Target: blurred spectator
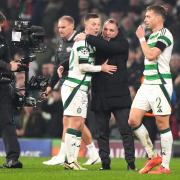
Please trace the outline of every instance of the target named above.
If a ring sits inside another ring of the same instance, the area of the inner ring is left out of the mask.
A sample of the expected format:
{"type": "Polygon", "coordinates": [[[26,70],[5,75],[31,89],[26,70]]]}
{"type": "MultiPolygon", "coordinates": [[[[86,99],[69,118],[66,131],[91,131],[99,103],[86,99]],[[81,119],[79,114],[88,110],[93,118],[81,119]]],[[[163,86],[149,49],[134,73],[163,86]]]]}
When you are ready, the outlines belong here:
{"type": "Polygon", "coordinates": [[[46,131],[46,125],[44,120],[41,115],[40,111],[32,109],[34,108],[32,107],[23,107],[23,109],[21,113],[21,116],[19,126],[16,132],[18,136],[33,137],[43,137],[46,131]]]}
{"type": "Polygon", "coordinates": [[[93,9],[93,4],[91,0],[79,0],[78,4],[79,12],[79,16],[81,20],[88,12],[91,12],[92,7],[93,9]]]}
{"type": "Polygon", "coordinates": [[[41,70],[42,76],[48,77],[48,76],[52,77],[54,72],[54,64],[50,62],[47,62],[43,64],[41,70]]]}
{"type": "Polygon", "coordinates": [[[63,2],[64,4],[63,0],[49,0],[47,4],[45,10],[44,8],[44,12],[42,20],[42,25],[45,29],[47,37],[50,37],[50,39],[53,35],[53,24],[58,18],[64,14],[63,11],[63,2]]]}

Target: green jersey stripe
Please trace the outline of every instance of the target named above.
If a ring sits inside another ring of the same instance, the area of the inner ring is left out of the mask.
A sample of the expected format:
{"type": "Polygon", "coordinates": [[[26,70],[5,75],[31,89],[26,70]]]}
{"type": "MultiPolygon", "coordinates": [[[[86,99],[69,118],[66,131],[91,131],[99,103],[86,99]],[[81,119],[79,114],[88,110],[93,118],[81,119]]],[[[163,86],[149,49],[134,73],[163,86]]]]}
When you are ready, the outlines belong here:
{"type": "Polygon", "coordinates": [[[70,55],[71,58],[69,62],[69,69],[73,68],[72,67],[72,65],[74,58],[74,51],[71,51],[71,57],[70,55]]]}
{"type": "Polygon", "coordinates": [[[168,102],[171,108],[171,99],[164,85],[162,84],[160,84],[160,87],[162,91],[168,102]]]}
{"type": "Polygon", "coordinates": [[[153,42],[155,43],[150,43],[147,45],[151,48],[153,48],[156,44],[158,42],[153,42]]]}
{"type": "Polygon", "coordinates": [[[160,33],[158,33],[154,35],[150,35],[149,38],[150,39],[156,38],[159,34],[160,33]]]}
{"type": "MultiPolygon", "coordinates": [[[[77,84],[80,84],[82,80],[77,79],[69,77],[66,77],[66,80],[70,81],[77,84]]],[[[89,87],[90,83],[90,82],[91,81],[85,81],[81,84],[87,86],[89,87]]]]}
{"type": "Polygon", "coordinates": [[[77,47],[77,51],[79,51],[87,49],[89,52],[90,50],[88,47],[84,46],[79,46],[81,47],[77,47]]]}
{"type": "Polygon", "coordinates": [[[80,64],[87,63],[85,64],[89,63],[88,60],[89,59],[84,58],[80,58],[79,60],[79,64],[80,64]]]}
{"type": "Polygon", "coordinates": [[[150,80],[156,80],[161,79],[161,77],[167,79],[172,79],[172,78],[171,74],[161,74],[161,76],[160,78],[159,74],[154,74],[156,75],[145,75],[145,79],[148,80],[152,81],[150,80]]]}
{"type": "Polygon", "coordinates": [[[150,65],[145,65],[145,70],[157,70],[158,66],[157,64],[148,64],[150,65]]]}
{"type": "Polygon", "coordinates": [[[160,36],[159,35],[158,40],[162,40],[161,39],[165,41],[168,45],[169,46],[172,44],[170,40],[168,40],[170,39],[165,36],[160,36]]]}
{"type": "Polygon", "coordinates": [[[74,88],[69,96],[66,100],[64,104],[63,105],[64,110],[68,107],[73,98],[77,92],[81,85],[83,85],[85,78],[86,80],[86,74],[83,79],[79,81],[81,82],[74,88]]]}

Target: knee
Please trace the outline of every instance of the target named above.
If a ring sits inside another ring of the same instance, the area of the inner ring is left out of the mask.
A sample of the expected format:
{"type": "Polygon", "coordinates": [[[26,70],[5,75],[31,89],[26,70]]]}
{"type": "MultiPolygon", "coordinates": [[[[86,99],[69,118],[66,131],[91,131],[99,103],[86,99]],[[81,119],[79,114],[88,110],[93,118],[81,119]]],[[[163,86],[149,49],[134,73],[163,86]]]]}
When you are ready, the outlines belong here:
{"type": "Polygon", "coordinates": [[[129,126],[132,128],[137,127],[138,124],[135,118],[131,117],[129,117],[128,122],[129,126]]]}

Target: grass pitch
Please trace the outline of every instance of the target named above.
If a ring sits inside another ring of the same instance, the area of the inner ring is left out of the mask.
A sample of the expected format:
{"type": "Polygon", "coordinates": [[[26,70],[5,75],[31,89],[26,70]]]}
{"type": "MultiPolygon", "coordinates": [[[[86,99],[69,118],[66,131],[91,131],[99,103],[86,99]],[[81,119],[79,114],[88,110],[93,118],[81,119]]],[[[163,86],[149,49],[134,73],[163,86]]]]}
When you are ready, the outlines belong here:
{"type": "MultiPolygon", "coordinates": [[[[95,165],[91,166],[86,166],[88,169],[88,171],[74,171],[66,170],[61,166],[46,166],[42,164],[42,161],[49,159],[47,158],[21,158],[22,163],[23,161],[24,168],[22,169],[8,169],[0,168],[0,180],[56,180],[54,179],[61,180],[132,180],[171,180],[169,179],[174,180],[180,179],[180,158],[175,158],[171,160],[171,168],[172,174],[168,175],[152,175],[144,174],[146,175],[141,175],[136,172],[128,171],[127,170],[126,164],[124,159],[113,159],[112,161],[111,168],[113,169],[106,171],[99,171],[100,164],[95,165]]],[[[145,161],[144,159],[137,159],[136,162],[136,166],[140,169],[143,165],[145,161]]],[[[85,162],[85,158],[80,160],[81,163],[85,162]]],[[[3,159],[1,157],[0,161],[1,165],[3,163],[3,159]]]]}

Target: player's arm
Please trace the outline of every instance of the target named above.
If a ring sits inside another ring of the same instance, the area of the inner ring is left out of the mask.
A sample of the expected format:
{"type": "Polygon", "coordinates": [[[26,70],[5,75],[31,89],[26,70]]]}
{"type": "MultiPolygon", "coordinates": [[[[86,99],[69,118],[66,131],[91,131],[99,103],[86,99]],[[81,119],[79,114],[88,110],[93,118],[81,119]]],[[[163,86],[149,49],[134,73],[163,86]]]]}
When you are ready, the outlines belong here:
{"type": "Polygon", "coordinates": [[[103,53],[109,54],[112,55],[118,54],[126,52],[129,47],[129,45],[126,39],[124,38],[119,39],[114,41],[109,41],[105,40],[102,38],[95,36],[91,35],[87,35],[89,36],[86,36],[86,40],[90,45],[94,46],[100,51],[103,53]]]}
{"type": "Polygon", "coordinates": [[[80,70],[84,72],[101,72],[99,71],[105,72],[109,74],[112,74],[117,71],[117,66],[112,65],[108,65],[108,59],[106,62],[101,65],[93,65],[85,63],[81,64],[80,66],[80,70]]]}
{"type": "Polygon", "coordinates": [[[83,72],[99,72],[101,71],[111,74],[117,70],[117,67],[113,65],[108,65],[107,62],[108,62],[107,60],[104,64],[100,65],[94,65],[89,63],[89,59],[91,55],[90,54],[89,48],[87,47],[78,47],[78,51],[79,63],[79,69],[83,72]]]}
{"type": "Polygon", "coordinates": [[[136,32],[136,34],[140,42],[141,47],[144,55],[148,60],[152,61],[156,59],[161,53],[169,44],[168,42],[164,41],[162,37],[161,36],[159,37],[157,42],[155,46],[155,47],[152,48],[148,46],[148,45],[144,36],[145,36],[145,32],[144,27],[140,25],[137,29],[136,32]]]}
{"type": "Polygon", "coordinates": [[[161,49],[160,49],[157,47],[150,48],[147,43],[146,41],[143,41],[139,44],[141,44],[141,46],[144,56],[150,61],[152,61],[156,59],[161,53],[161,49]]]}
{"type": "Polygon", "coordinates": [[[126,52],[129,47],[129,45],[126,39],[124,38],[119,39],[115,41],[108,41],[103,39],[103,38],[91,35],[87,35],[84,33],[78,33],[80,34],[76,35],[75,40],[77,41],[81,40],[85,40],[91,45],[96,47],[97,50],[101,52],[107,54],[112,55],[126,52]]]}

